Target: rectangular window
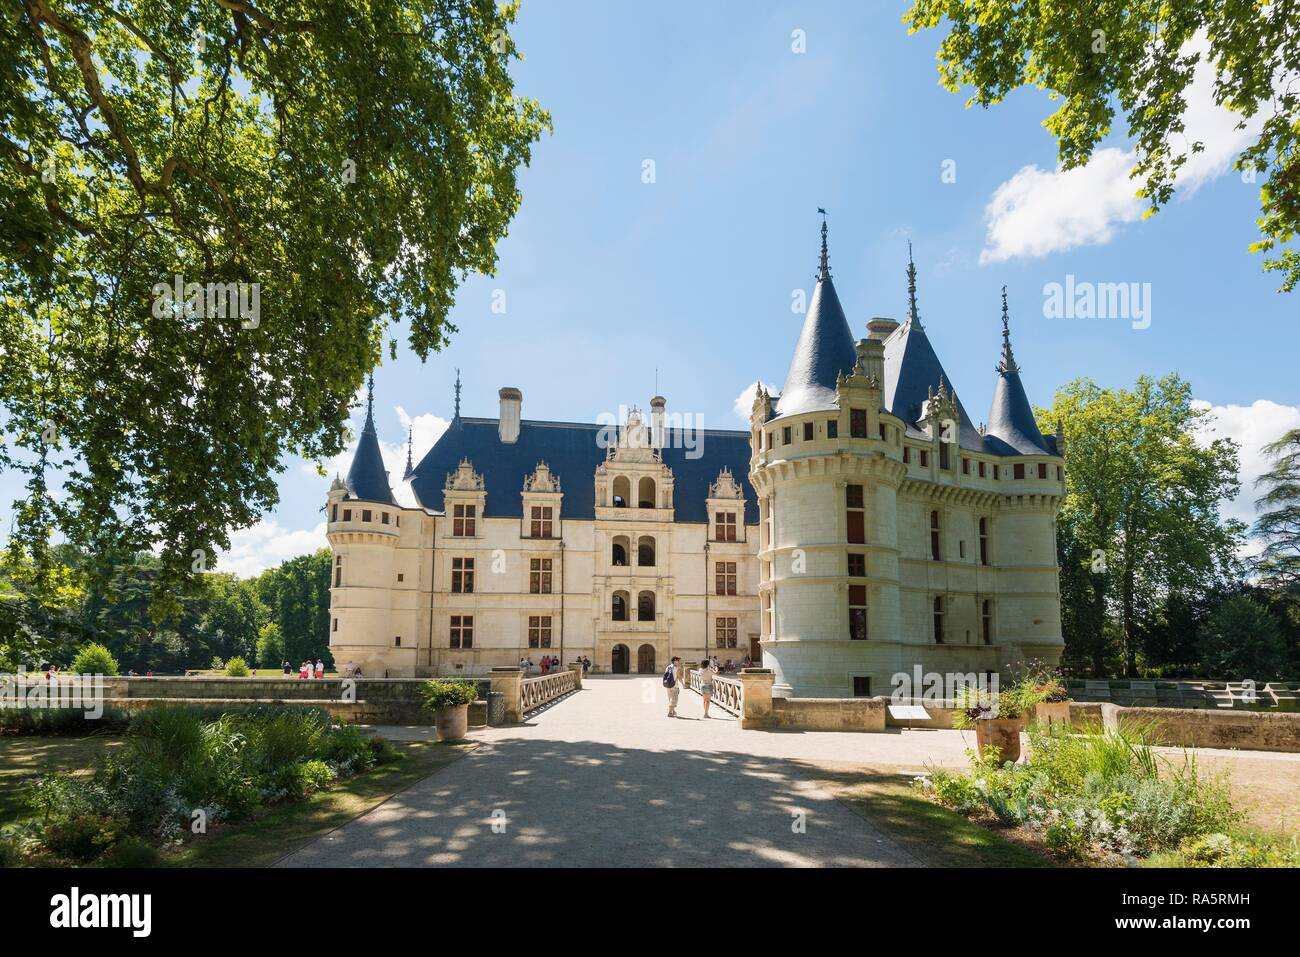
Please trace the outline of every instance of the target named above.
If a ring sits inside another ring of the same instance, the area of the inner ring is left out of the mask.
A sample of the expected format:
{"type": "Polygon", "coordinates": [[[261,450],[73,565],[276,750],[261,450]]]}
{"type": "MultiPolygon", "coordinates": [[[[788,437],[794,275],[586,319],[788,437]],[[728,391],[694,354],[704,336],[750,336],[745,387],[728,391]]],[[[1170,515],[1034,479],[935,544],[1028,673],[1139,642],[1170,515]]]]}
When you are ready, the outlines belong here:
{"type": "Polygon", "coordinates": [[[850,409],[850,433],[852,438],[867,438],[867,411],[864,409],[850,409]]]}
{"type": "Polygon", "coordinates": [[[402,573],[398,573],[397,576],[397,581],[400,583],[404,581],[404,574],[402,573]]]}
{"type": "Polygon", "coordinates": [[[826,422],[826,434],[828,438],[838,438],[838,421],[833,419],[826,422]]]}
{"type": "Polygon", "coordinates": [[[452,615],[450,619],[450,647],[454,649],[467,649],[472,648],[473,638],[473,616],[452,615]]]}
{"type": "Polygon", "coordinates": [[[865,516],[863,492],[863,486],[854,484],[846,485],[846,518],[847,540],[850,544],[865,544],[865,516]]]}
{"type": "Polygon", "coordinates": [[[350,509],[344,509],[343,516],[343,521],[346,522],[352,521],[351,520],[352,513],[350,509]]]}
{"type": "Polygon", "coordinates": [[[737,648],[737,617],[718,617],[715,622],[715,648],[737,648]]]}
{"type": "Polygon", "coordinates": [[[339,508],[337,504],[334,504],[331,509],[331,522],[338,522],[338,514],[339,508]]]}
{"type": "Polygon", "coordinates": [[[456,504],[453,508],[453,537],[475,537],[476,515],[477,506],[473,504],[456,504]]]}
{"type": "Polygon", "coordinates": [[[903,460],[904,464],[910,464],[910,448],[905,446],[903,450],[903,460]]]}
{"type": "Polygon", "coordinates": [[[847,557],[848,567],[848,575],[852,577],[865,577],[866,573],[865,566],[865,555],[862,553],[854,553],[850,552],[847,557]]]}
{"type": "Polygon", "coordinates": [[[993,480],[998,480],[1000,476],[1000,469],[998,465],[993,465],[993,480]]]}
{"type": "Polygon", "coordinates": [[[372,519],[372,511],[367,509],[362,511],[362,522],[370,522],[372,519]]]}
{"type": "Polygon", "coordinates": [[[1025,465],[1022,463],[1015,463],[1013,473],[1014,479],[1021,480],[1025,478],[1025,465]]]}
{"type": "Polygon", "coordinates": [[[715,512],[715,541],[736,541],[736,512],[715,512]]]}
{"type": "Polygon", "coordinates": [[[986,463],[981,460],[978,464],[978,473],[979,477],[984,478],[986,477],[986,463]]]}
{"type": "Polygon", "coordinates": [[[1038,463],[1038,478],[1042,480],[1047,479],[1047,463],[1038,463]]]}
{"type": "Polygon", "coordinates": [[[940,520],[938,510],[930,511],[930,533],[931,559],[935,561],[941,561],[942,557],[940,533],[940,520]]]}
{"type": "Polygon", "coordinates": [[[947,470],[951,469],[949,451],[949,443],[941,443],[939,450],[939,467],[943,470],[947,470]]]}
{"type": "Polygon", "coordinates": [[[342,557],[336,557],[335,566],[334,586],[337,587],[341,586],[342,564],[342,557]]]}
{"type": "Polygon", "coordinates": [[[879,439],[883,442],[887,440],[887,436],[886,425],[882,422],[878,424],[878,431],[879,439]]]}
{"type": "Polygon", "coordinates": [[[965,557],[964,540],[959,540],[959,558],[964,559],[965,557]]]}
{"type": "Polygon", "coordinates": [[[531,506],[531,538],[552,538],[553,508],[549,506],[531,506]]]}
{"type": "Polygon", "coordinates": [[[849,585],[849,617],[850,639],[855,640],[867,640],[867,602],[866,598],[867,590],[865,585],[849,585]]]}
{"type": "Polygon", "coordinates": [[[1062,467],[1058,465],[1056,468],[1056,480],[1061,482],[1062,478],[1062,467]]]}
{"type": "Polygon", "coordinates": [[[979,532],[979,549],[980,565],[990,565],[989,556],[989,519],[986,517],[981,517],[978,524],[979,532]]]}
{"type": "Polygon", "coordinates": [[[733,596],[737,594],[737,562],[715,562],[715,595],[729,595],[733,596]]]}
{"type": "Polygon", "coordinates": [[[943,620],[944,616],[943,599],[941,596],[936,596],[933,601],[933,622],[935,643],[944,643],[944,629],[943,620]]]}
{"type": "Polygon", "coordinates": [[[970,460],[964,457],[961,459],[962,463],[962,475],[969,475],[970,471],[970,460]]]}
{"type": "Polygon", "coordinates": [[[870,676],[853,676],[852,681],[853,697],[871,697],[870,676]]]}
{"type": "Polygon", "coordinates": [[[332,631],[337,633],[338,629],[338,620],[336,617],[332,622],[332,631]]]}
{"type": "Polygon", "coordinates": [[[533,648],[550,648],[552,633],[552,616],[529,616],[528,623],[528,647],[533,648]]]}
{"type": "Polygon", "coordinates": [[[381,513],[381,524],[385,525],[389,524],[389,513],[383,512],[385,513],[381,513]]]}
{"type": "Polygon", "coordinates": [[[394,647],[401,647],[401,636],[396,636],[394,641],[395,641],[394,647]]]}
{"type": "Polygon", "coordinates": [[[806,441],[810,441],[814,439],[814,423],[810,422],[806,422],[803,426],[803,439],[806,441]]]}
{"type": "Polygon", "coordinates": [[[452,582],[451,589],[453,593],[472,593],[474,589],[474,566],[475,560],[472,558],[452,557],[452,582]]]}
{"type": "Polygon", "coordinates": [[[552,559],[546,558],[532,558],[530,562],[530,593],[537,594],[552,594],[552,559]]]}
{"type": "Polygon", "coordinates": [[[986,599],[982,601],[981,613],[982,623],[982,638],[985,645],[992,645],[992,618],[991,601],[986,599]]]}
{"type": "Polygon", "coordinates": [[[922,468],[928,467],[928,450],[920,450],[920,464],[922,468]]]}

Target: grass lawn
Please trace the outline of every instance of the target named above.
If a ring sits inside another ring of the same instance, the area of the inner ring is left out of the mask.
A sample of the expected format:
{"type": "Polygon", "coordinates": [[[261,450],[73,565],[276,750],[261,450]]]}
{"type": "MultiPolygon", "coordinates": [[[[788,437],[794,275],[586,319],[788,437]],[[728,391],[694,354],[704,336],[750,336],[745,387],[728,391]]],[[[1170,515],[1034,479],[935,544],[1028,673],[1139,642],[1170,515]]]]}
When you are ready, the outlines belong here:
{"type": "Polygon", "coordinates": [[[163,861],[170,866],[205,867],[251,867],[268,866],[296,849],[378,806],[410,785],[460,758],[476,747],[475,743],[443,744],[421,741],[394,741],[394,745],[403,755],[402,759],[379,767],[359,776],[341,781],[329,790],[315,793],[303,801],[274,807],[251,820],[214,827],[210,833],[166,854],[163,861]]]}
{"type": "Polygon", "coordinates": [[[24,793],[27,782],[32,778],[48,771],[59,771],[88,774],[102,756],[122,743],[122,735],[107,733],[96,733],[84,737],[68,736],[31,736],[9,735],[0,736],[0,825],[12,823],[28,814],[24,793]]]}
{"type": "Polygon", "coordinates": [[[1015,841],[1013,832],[985,827],[939,805],[913,790],[910,778],[895,769],[821,765],[807,770],[840,801],[856,813],[884,827],[896,841],[930,867],[1053,867],[1059,865],[1038,850],[1015,841]]]}

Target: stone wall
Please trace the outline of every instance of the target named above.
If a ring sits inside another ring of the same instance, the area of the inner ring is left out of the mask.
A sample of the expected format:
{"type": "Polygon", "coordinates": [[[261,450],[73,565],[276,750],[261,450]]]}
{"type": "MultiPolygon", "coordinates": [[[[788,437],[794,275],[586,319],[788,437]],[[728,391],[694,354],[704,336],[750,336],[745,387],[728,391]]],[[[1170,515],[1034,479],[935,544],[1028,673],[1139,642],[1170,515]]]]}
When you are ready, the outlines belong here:
{"type": "Polygon", "coordinates": [[[771,714],[766,725],[768,729],[794,729],[814,731],[850,731],[873,732],[884,731],[886,726],[886,700],[882,698],[773,698],[771,714]]]}
{"type": "Polygon", "coordinates": [[[1288,752],[1300,752],[1300,713],[1286,712],[1272,713],[1218,709],[1126,708],[1106,703],[1070,703],[1070,723],[1075,727],[1100,725],[1110,731],[1122,723],[1149,726],[1152,730],[1156,743],[1173,746],[1288,752]]]}

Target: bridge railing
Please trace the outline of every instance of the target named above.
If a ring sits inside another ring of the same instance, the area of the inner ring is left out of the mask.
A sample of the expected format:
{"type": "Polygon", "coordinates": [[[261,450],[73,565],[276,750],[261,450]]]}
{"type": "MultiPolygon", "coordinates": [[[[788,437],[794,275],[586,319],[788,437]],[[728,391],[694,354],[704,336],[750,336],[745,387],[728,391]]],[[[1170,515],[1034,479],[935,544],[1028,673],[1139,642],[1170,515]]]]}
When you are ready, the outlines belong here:
{"type": "MultiPolygon", "coordinates": [[[[712,699],[713,703],[739,718],[743,715],[744,697],[744,684],[738,679],[715,675],[713,682],[714,688],[712,699]]],[[[690,669],[688,675],[690,688],[699,693],[702,682],[699,669],[690,669]]]]}
{"type": "Polygon", "coordinates": [[[553,674],[536,677],[523,678],[520,684],[521,712],[525,715],[542,707],[548,703],[578,689],[578,682],[576,673],[570,669],[553,674]]]}

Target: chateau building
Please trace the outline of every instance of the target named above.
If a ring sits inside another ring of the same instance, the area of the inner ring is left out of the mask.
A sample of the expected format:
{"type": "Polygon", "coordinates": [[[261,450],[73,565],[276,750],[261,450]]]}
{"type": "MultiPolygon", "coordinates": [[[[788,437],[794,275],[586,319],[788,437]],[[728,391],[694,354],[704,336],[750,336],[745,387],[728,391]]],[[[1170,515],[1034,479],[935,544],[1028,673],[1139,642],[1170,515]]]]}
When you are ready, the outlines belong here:
{"type": "Polygon", "coordinates": [[[396,496],[381,456],[371,402],[347,480],[336,479],[329,492],[327,533],[333,552],[330,646],[336,662],[358,664],[367,675],[474,675],[530,657],[589,658],[600,670],[647,673],[662,670],[670,655],[758,660],[776,672],[775,694],[805,698],[889,694],[895,673],[991,673],[1032,657],[1055,663],[1062,647],[1054,520],[1064,494],[1063,438],[1040,434],[1011,350],[1005,289],[1002,304],[1002,349],[988,425],[976,428],[952,387],[920,320],[909,249],[907,320],[873,319],[856,342],[832,282],[824,222],[818,278],[781,394],[756,394],[748,432],[696,429],[670,422],[663,396],[652,398],[648,422],[635,408],[616,427],[523,419],[520,390],[503,387],[496,419],[461,417],[458,393],[452,424],[417,465],[410,456],[396,496]]]}

